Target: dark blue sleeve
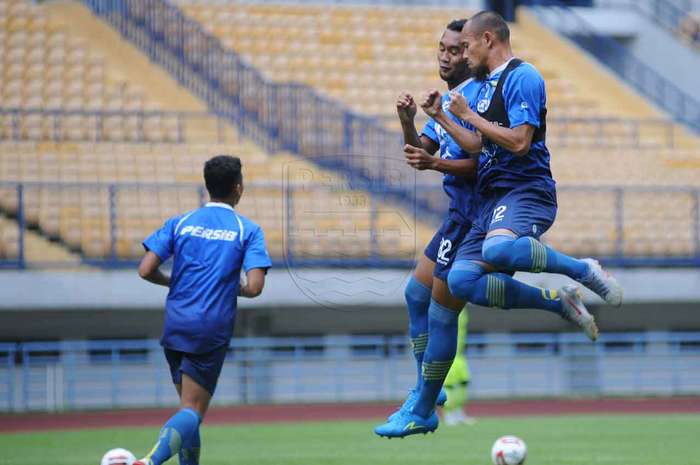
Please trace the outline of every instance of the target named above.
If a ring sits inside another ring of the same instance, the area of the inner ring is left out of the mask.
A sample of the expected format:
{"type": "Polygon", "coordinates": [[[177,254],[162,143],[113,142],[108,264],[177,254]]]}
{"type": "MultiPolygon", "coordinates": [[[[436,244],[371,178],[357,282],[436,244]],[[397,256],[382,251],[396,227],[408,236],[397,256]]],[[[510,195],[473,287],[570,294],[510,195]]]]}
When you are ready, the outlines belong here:
{"type": "Polygon", "coordinates": [[[164,226],[153,233],[145,240],[143,241],[143,245],[146,251],[152,251],[164,262],[173,255],[174,236],[173,238],[175,224],[179,217],[170,219],[165,222],[164,226]]]}
{"type": "Polygon", "coordinates": [[[540,115],[545,106],[546,99],[545,92],[544,80],[536,69],[528,64],[522,64],[508,75],[506,81],[503,86],[503,96],[510,123],[510,127],[513,128],[524,124],[528,124],[540,128],[540,115]]]}
{"type": "Polygon", "coordinates": [[[260,227],[257,225],[250,237],[246,240],[245,247],[243,265],[245,272],[255,268],[263,268],[266,272],[271,266],[271,261],[268,254],[264,235],[260,227]]]}
{"type": "Polygon", "coordinates": [[[439,144],[439,139],[435,130],[435,120],[431,117],[424,127],[423,132],[419,136],[425,136],[429,138],[435,142],[439,144]]]}

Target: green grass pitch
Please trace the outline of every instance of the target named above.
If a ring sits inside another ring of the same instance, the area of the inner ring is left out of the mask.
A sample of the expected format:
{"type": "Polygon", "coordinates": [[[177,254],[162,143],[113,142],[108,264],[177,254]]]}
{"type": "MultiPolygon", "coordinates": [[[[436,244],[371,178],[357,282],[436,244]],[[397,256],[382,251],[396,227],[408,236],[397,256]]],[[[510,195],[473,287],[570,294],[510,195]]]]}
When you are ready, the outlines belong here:
{"type": "MultiPolygon", "coordinates": [[[[527,465],[554,465],[625,464],[652,465],[700,464],[697,434],[700,430],[700,415],[611,416],[577,416],[498,418],[482,418],[473,426],[448,427],[443,425],[432,435],[389,440],[376,437],[372,430],[377,422],[359,421],[345,422],[265,424],[229,426],[205,426],[202,430],[202,465],[278,465],[282,464],[319,465],[423,464],[428,465],[467,464],[490,464],[490,448],[495,438],[507,434],[518,435],[527,442],[529,454],[527,465]]],[[[141,428],[62,431],[52,432],[0,434],[0,465],[98,465],[102,454],[112,447],[127,447],[139,457],[150,449],[157,437],[158,428],[141,428]]],[[[176,456],[168,464],[178,464],[176,456]]]]}

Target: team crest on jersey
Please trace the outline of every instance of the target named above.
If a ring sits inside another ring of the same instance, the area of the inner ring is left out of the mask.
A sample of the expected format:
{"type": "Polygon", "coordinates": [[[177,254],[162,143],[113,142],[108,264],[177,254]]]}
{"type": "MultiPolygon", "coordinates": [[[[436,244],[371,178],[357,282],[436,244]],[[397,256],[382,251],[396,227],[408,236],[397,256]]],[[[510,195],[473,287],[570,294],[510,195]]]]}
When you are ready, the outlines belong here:
{"type": "Polygon", "coordinates": [[[488,99],[483,99],[479,101],[477,105],[477,109],[479,113],[482,113],[486,112],[490,104],[490,100],[488,99]]]}

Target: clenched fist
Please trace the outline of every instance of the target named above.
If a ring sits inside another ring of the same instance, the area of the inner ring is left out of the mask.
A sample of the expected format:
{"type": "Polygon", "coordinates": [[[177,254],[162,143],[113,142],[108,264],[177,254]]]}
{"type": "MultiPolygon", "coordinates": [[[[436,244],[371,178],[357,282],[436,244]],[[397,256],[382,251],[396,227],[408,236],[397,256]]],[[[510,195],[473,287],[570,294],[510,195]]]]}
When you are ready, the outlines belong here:
{"type": "Polygon", "coordinates": [[[398,97],[396,105],[399,118],[402,123],[411,123],[414,119],[417,112],[417,107],[415,102],[411,94],[404,90],[398,97]]]}
{"type": "Polygon", "coordinates": [[[431,117],[435,117],[438,113],[442,111],[442,95],[437,89],[433,88],[424,94],[420,102],[420,106],[427,115],[431,117]]]}
{"type": "Polygon", "coordinates": [[[465,98],[460,94],[456,92],[450,92],[450,101],[448,109],[454,116],[466,122],[473,112],[465,98]]]}

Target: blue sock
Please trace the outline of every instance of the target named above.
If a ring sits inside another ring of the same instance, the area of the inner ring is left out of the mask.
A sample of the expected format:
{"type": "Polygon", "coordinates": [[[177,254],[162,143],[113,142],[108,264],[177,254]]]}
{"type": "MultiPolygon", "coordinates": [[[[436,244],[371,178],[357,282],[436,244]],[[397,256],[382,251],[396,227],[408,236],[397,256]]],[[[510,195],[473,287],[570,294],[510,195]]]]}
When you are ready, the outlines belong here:
{"type": "Polygon", "coordinates": [[[409,315],[409,330],[412,348],[417,365],[417,380],[415,389],[420,390],[422,383],[422,378],[421,374],[423,358],[428,342],[428,311],[431,299],[431,289],[425,286],[412,276],[405,289],[405,298],[407,303],[409,315]]]}
{"type": "Polygon", "coordinates": [[[556,290],[539,288],[522,283],[503,273],[487,273],[482,265],[472,261],[457,260],[453,266],[448,276],[448,285],[452,295],[466,301],[486,307],[504,309],[533,308],[546,310],[554,313],[561,314],[561,298],[556,290]]]}
{"type": "Polygon", "coordinates": [[[509,235],[496,235],[486,239],[483,245],[482,252],[485,261],[500,269],[515,271],[523,271],[536,273],[543,272],[562,274],[575,279],[581,279],[588,274],[588,264],[558,252],[531,237],[522,237],[517,239],[509,235]]]}
{"type": "Polygon", "coordinates": [[[154,465],[160,465],[174,455],[178,454],[183,444],[189,440],[191,435],[197,431],[201,422],[201,417],[193,408],[183,408],[170,418],[163,427],[158,441],[150,452],[146,457],[152,461],[154,465]]]}
{"type": "Polygon", "coordinates": [[[199,465],[201,445],[200,432],[199,427],[196,429],[185,441],[184,439],[179,454],[179,459],[180,465],[199,465]]]}
{"type": "Polygon", "coordinates": [[[458,320],[459,312],[451,310],[431,300],[429,311],[429,332],[430,336],[423,362],[423,385],[413,412],[423,417],[429,416],[435,410],[437,399],[456,354],[458,333],[458,320]]]}

